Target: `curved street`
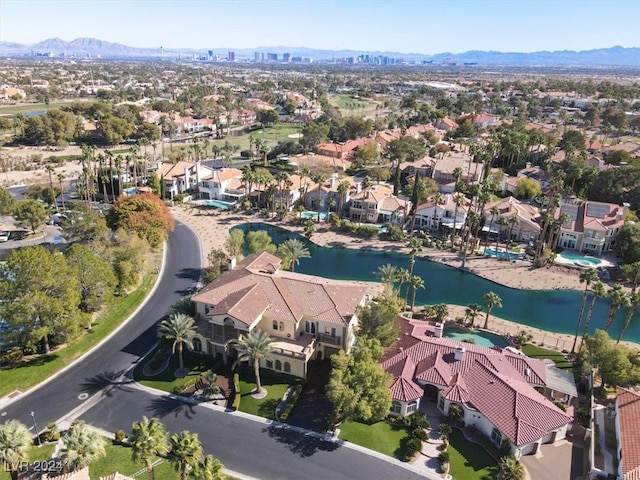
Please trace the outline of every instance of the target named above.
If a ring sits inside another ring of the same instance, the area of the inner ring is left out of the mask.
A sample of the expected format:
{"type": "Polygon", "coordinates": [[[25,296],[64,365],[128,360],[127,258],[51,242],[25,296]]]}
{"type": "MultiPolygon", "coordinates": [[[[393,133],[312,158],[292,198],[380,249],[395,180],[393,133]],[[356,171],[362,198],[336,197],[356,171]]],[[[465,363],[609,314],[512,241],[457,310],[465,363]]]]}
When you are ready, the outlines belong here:
{"type": "Polygon", "coordinates": [[[32,426],[31,411],[42,430],[47,423],[57,421],[73,410],[83,410],[80,418],[97,427],[110,431],[130,428],[131,423],[144,415],[159,417],[171,431],[189,430],[198,433],[207,452],[217,457],[228,468],[259,479],[309,479],[328,478],[339,480],[370,478],[418,479],[424,477],[399,462],[378,454],[365,453],[359,448],[352,448],[289,429],[276,426],[238,414],[232,414],[178,402],[163,394],[147,391],[122,376],[153,346],[156,340],[155,324],[166,314],[168,308],[195,286],[201,271],[200,245],[193,231],[180,222],[176,222],[176,228],[168,238],[165,268],[157,288],[147,302],[129,322],[111,338],[84,358],[41,387],[25,394],[0,410],[0,421],[16,418],[27,425],[32,426]],[[95,393],[99,402],[84,403],[95,393]]]}

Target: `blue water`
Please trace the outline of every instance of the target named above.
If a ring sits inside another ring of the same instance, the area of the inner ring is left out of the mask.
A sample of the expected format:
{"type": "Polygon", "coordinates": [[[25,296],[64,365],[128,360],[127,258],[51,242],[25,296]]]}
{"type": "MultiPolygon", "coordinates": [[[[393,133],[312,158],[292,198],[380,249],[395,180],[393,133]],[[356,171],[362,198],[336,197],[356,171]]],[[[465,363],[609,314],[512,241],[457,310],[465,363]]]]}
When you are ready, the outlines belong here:
{"type": "Polygon", "coordinates": [[[600,266],[601,260],[593,257],[588,257],[582,254],[570,252],[563,252],[557,255],[558,258],[563,258],[571,262],[575,262],[578,261],[588,263],[595,267],[600,266]]]}
{"type": "MultiPolygon", "coordinates": [[[[308,211],[304,211],[306,212],[301,212],[300,216],[304,219],[310,219],[317,220],[318,218],[318,212],[308,211]]],[[[320,212],[320,220],[325,222],[326,218],[326,212],[320,212]]]]}
{"type": "Polygon", "coordinates": [[[446,338],[450,338],[461,342],[465,341],[472,340],[475,345],[487,347],[505,347],[510,344],[501,336],[490,333],[491,332],[479,331],[469,332],[465,330],[460,330],[456,328],[448,329],[446,327],[442,335],[446,338]]]}
{"type": "Polygon", "coordinates": [[[205,206],[209,206],[222,209],[230,209],[233,205],[232,203],[220,201],[218,200],[205,200],[204,203],[205,206]]]}
{"type": "Polygon", "coordinates": [[[502,259],[514,260],[522,257],[520,254],[502,251],[497,251],[494,249],[489,248],[485,248],[484,253],[485,255],[502,259]]]}
{"type": "MultiPolygon", "coordinates": [[[[466,306],[471,303],[483,304],[483,295],[491,291],[501,296],[503,307],[499,309],[494,308],[493,314],[508,320],[554,332],[574,334],[582,297],[582,291],[558,290],[521,290],[509,288],[452,267],[417,257],[413,273],[423,278],[426,288],[417,291],[416,304],[429,304],[446,303],[466,306]]],[[[386,263],[408,268],[409,256],[391,252],[355,250],[340,248],[320,247],[295,234],[279,228],[259,223],[252,223],[235,227],[244,230],[267,230],[277,245],[288,238],[299,238],[306,243],[311,253],[311,257],[300,259],[300,265],[295,267],[297,272],[337,279],[347,279],[365,281],[378,281],[373,272],[386,263]]],[[[590,323],[590,331],[603,328],[607,318],[608,300],[597,299],[590,323]]],[[[640,344],[640,312],[636,312],[623,339],[640,344]]],[[[620,309],[609,332],[610,336],[615,339],[619,334],[627,309],[620,309]]],[[[496,268],[501,268],[501,264],[497,261],[496,268]]]]}

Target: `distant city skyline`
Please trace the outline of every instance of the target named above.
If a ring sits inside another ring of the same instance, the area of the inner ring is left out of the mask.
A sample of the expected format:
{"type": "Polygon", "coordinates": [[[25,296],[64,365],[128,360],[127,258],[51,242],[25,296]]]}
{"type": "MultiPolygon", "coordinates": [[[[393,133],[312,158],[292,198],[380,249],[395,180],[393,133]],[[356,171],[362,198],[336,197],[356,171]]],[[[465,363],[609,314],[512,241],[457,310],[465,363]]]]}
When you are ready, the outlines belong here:
{"type": "Polygon", "coordinates": [[[392,2],[377,0],[185,0],[181,1],[161,0],[0,0],[0,41],[30,44],[56,37],[69,41],[82,36],[143,48],[246,49],[275,46],[323,49],[433,54],[445,52],[459,53],[471,50],[489,50],[524,53],[547,50],[586,50],[616,46],[640,47],[637,20],[640,16],[640,2],[632,0],[396,0],[392,2]]]}

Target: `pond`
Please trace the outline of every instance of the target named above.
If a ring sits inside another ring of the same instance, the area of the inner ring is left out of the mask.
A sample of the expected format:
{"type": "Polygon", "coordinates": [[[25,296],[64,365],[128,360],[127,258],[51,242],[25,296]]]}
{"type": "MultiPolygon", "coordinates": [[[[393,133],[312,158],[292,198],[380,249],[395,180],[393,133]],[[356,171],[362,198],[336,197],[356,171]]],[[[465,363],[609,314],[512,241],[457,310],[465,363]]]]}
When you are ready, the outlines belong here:
{"type": "MultiPolygon", "coordinates": [[[[484,294],[491,291],[501,296],[503,307],[492,312],[499,317],[548,331],[569,334],[574,334],[583,292],[567,290],[520,290],[502,286],[491,281],[446,265],[417,257],[413,273],[423,278],[426,289],[417,291],[416,304],[435,304],[442,303],[464,305],[475,303],[482,304],[484,294]]],[[[277,245],[289,238],[299,238],[306,243],[311,253],[311,258],[301,259],[296,272],[336,279],[368,281],[377,281],[374,272],[387,262],[408,269],[409,256],[392,252],[372,251],[317,246],[302,237],[281,228],[261,223],[250,223],[237,226],[245,232],[252,230],[267,230],[277,245]]],[[[604,328],[609,301],[598,299],[595,305],[590,324],[590,331],[604,328]]],[[[636,312],[623,340],[640,343],[640,313],[636,312]]],[[[627,309],[619,309],[614,324],[609,331],[610,336],[615,339],[620,331],[627,309]]]]}

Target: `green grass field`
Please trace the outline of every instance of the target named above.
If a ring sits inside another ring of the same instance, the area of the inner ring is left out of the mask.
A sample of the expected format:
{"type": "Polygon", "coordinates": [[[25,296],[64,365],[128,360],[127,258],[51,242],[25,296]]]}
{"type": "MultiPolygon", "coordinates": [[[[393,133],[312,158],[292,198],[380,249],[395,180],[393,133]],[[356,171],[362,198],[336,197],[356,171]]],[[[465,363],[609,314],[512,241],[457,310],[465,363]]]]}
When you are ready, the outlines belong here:
{"type": "MultiPolygon", "coordinates": [[[[116,472],[130,476],[144,468],[143,464],[133,462],[131,458],[131,448],[120,445],[114,445],[110,439],[107,439],[106,456],[89,465],[89,471],[91,478],[96,478],[105,477],[116,472]]],[[[177,478],[177,475],[173,467],[166,459],[158,458],[161,463],[154,468],[155,477],[159,479],[164,479],[177,478]]],[[[146,470],[140,478],[147,478],[146,470]]]]}
{"type": "Polygon", "coordinates": [[[554,361],[556,367],[563,369],[571,370],[573,368],[573,364],[565,359],[563,354],[560,352],[543,348],[532,344],[527,344],[522,347],[522,352],[529,357],[541,359],[549,359],[554,361]]]}
{"type": "Polygon", "coordinates": [[[402,459],[401,445],[401,441],[409,432],[407,428],[402,426],[391,425],[385,421],[381,421],[370,425],[352,421],[348,421],[340,425],[340,439],[345,440],[395,458],[402,459]]]}
{"type": "Polygon", "coordinates": [[[204,363],[197,363],[187,358],[184,359],[184,365],[191,370],[185,378],[175,378],[174,373],[179,367],[179,359],[177,354],[172,355],[168,366],[164,371],[157,375],[152,377],[147,377],[143,375],[143,370],[145,365],[152,360],[157,349],[155,349],[137,367],[134,372],[134,379],[141,384],[149,387],[165,391],[171,393],[174,387],[182,384],[191,380],[195,380],[211,366],[204,363]]]}
{"type": "Polygon", "coordinates": [[[346,94],[329,95],[329,103],[340,110],[341,114],[344,116],[356,115],[363,116],[367,116],[374,115],[376,111],[376,107],[380,104],[372,101],[360,98],[355,98],[353,95],[346,94]]]}
{"type": "MultiPolygon", "coordinates": [[[[46,111],[48,106],[44,103],[31,103],[29,104],[10,105],[4,106],[0,106],[0,115],[14,115],[20,113],[25,113],[37,111],[46,111]]],[[[55,101],[49,103],[48,107],[49,109],[58,108],[67,105],[73,101],[55,101]]],[[[75,101],[84,101],[79,99],[75,101]]]]}
{"type": "Polygon", "coordinates": [[[151,273],[145,276],[140,287],[125,297],[117,298],[112,304],[98,319],[90,331],[77,341],[67,347],[46,355],[42,355],[15,368],[0,371],[0,397],[4,396],[15,390],[25,391],[48,378],[90,349],[103,339],[127,318],[146,297],[154,284],[157,274],[151,273]]]}
{"type": "Polygon", "coordinates": [[[301,380],[295,377],[284,375],[279,375],[266,370],[261,370],[261,382],[263,387],[267,389],[267,397],[260,399],[255,399],[251,396],[251,392],[256,388],[255,378],[252,373],[248,373],[245,369],[240,375],[240,393],[242,397],[239,410],[243,412],[270,419],[275,419],[275,410],[287,389],[292,385],[298,384],[301,380]]]}
{"type": "Polygon", "coordinates": [[[450,474],[457,480],[492,480],[495,476],[497,466],[496,462],[481,445],[468,441],[458,429],[454,429],[450,436],[450,445],[448,449],[450,456],[450,474]]]}

